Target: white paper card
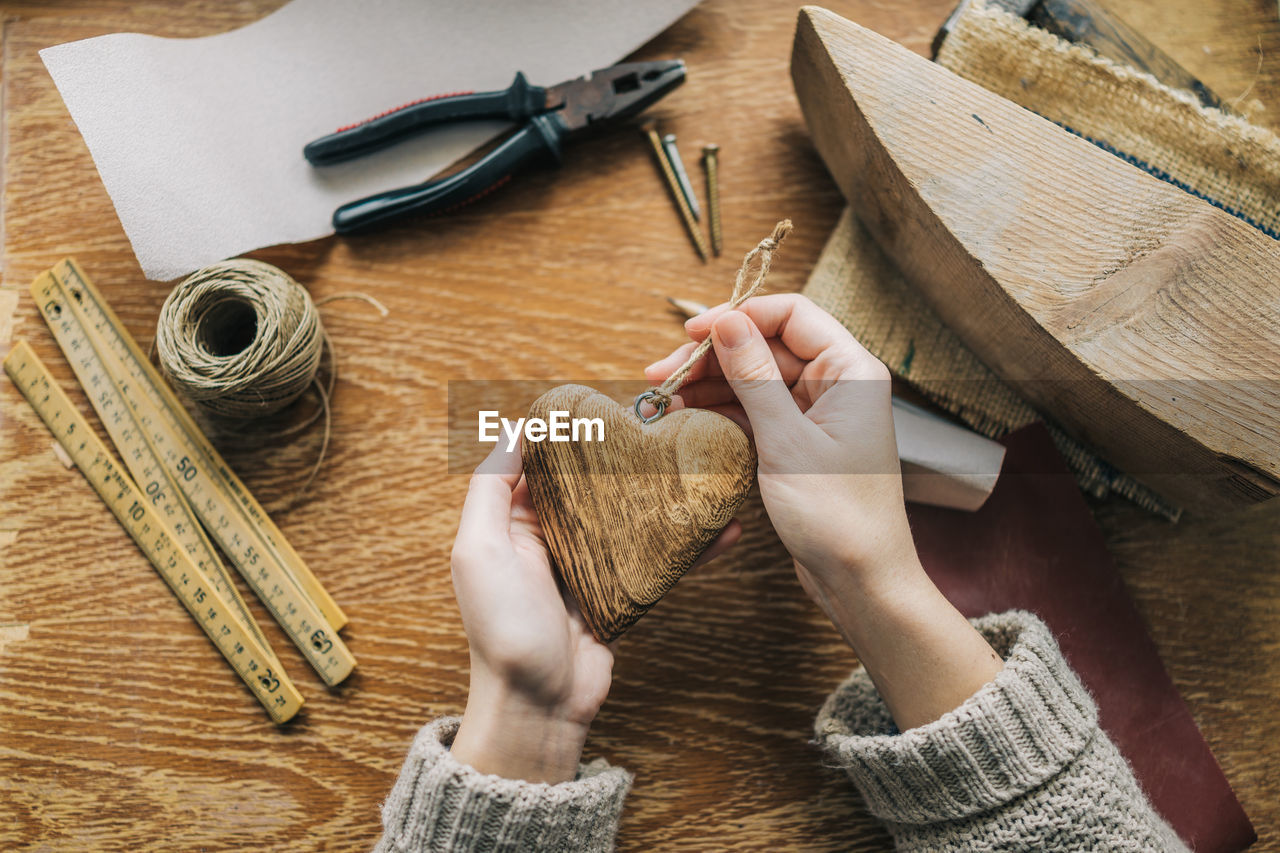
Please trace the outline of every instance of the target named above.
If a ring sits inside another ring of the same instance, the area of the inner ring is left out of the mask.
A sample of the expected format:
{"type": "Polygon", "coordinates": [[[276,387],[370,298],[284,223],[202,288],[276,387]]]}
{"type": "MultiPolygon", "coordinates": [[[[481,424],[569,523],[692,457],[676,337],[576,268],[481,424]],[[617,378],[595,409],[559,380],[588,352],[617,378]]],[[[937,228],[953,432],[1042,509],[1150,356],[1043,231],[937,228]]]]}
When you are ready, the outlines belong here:
{"type": "Polygon", "coordinates": [[[992,492],[999,478],[1006,450],[1004,446],[944,419],[933,413],[895,397],[892,402],[895,434],[902,469],[905,498],[909,501],[971,511],[979,509],[992,492]]]}
{"type": "Polygon", "coordinates": [[[331,213],[341,204],[379,191],[419,183],[505,128],[497,122],[443,128],[369,157],[321,170],[308,165],[301,153],[305,143],[347,125],[420,98],[453,91],[502,89],[522,70],[533,85],[549,86],[616,62],[665,28],[691,7],[697,0],[559,0],[549,3],[508,0],[295,0],[268,17],[232,32],[197,39],[170,39],[137,34],[114,34],[48,48],[40,53],[86,142],[146,277],[166,281],[213,262],[267,245],[310,240],[331,234],[331,213]]]}

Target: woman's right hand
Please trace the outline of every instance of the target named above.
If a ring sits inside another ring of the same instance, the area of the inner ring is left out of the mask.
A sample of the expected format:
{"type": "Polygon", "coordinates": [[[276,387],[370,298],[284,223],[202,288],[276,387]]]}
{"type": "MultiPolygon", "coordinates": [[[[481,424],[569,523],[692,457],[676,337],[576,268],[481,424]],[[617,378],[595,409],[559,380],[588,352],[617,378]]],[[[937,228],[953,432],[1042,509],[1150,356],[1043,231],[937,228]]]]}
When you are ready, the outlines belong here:
{"type": "Polygon", "coordinates": [[[648,381],[659,383],[682,364],[697,343],[711,334],[715,348],[694,369],[679,395],[685,405],[715,410],[730,417],[755,437],[759,460],[759,480],[762,497],[778,535],[796,561],[797,574],[808,592],[839,625],[835,608],[841,598],[864,595],[866,585],[882,586],[920,570],[905,511],[892,414],[890,374],[883,364],[864,349],[840,323],[800,294],[778,294],[751,298],[736,311],[723,304],[685,323],[692,341],[645,370],[648,381]]]}
{"type": "MultiPolygon", "coordinates": [[[[858,656],[902,730],[930,722],[956,707],[994,677],[1004,664],[985,640],[942,595],[921,567],[907,520],[893,424],[890,373],[833,318],[801,295],[782,294],[750,298],[736,311],[723,304],[685,324],[694,342],[712,336],[715,353],[697,364],[679,395],[685,405],[711,409],[729,416],[754,435],[759,461],[759,484],[765,507],[781,540],[793,558],[803,588],[827,614],[858,656]]],[[[691,342],[646,370],[648,380],[658,384],[678,369],[695,346],[691,342]]]]}

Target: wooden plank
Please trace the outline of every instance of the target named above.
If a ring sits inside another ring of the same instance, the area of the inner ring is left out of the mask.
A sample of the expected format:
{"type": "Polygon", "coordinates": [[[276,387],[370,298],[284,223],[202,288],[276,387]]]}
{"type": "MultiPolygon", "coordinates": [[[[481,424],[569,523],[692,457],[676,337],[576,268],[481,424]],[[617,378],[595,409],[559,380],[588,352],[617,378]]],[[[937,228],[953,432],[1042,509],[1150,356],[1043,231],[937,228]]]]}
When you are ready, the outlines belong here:
{"type": "Polygon", "coordinates": [[[1280,362],[1280,243],[1235,218],[856,24],[821,9],[802,12],[793,55],[793,80],[817,148],[864,223],[943,320],[993,370],[1108,460],[1184,506],[1209,511],[1270,499],[1280,488],[1280,422],[1274,374],[1280,362]]]}

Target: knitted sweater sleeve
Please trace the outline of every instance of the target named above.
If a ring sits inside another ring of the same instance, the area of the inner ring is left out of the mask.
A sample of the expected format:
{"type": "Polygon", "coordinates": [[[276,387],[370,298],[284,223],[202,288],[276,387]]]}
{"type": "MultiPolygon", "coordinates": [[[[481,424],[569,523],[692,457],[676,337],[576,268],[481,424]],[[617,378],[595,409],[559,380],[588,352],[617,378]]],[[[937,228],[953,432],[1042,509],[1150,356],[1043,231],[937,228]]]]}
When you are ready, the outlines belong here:
{"type": "Polygon", "coordinates": [[[375,853],[408,853],[412,851],[456,851],[462,853],[489,851],[612,851],[625,796],[633,777],[600,761],[580,766],[575,780],[553,785],[526,782],[482,774],[453,758],[449,750],[460,721],[458,717],[441,718],[420,730],[382,811],[383,835],[374,849],[375,853]]]}
{"type": "Polygon", "coordinates": [[[847,771],[873,814],[885,822],[900,851],[1088,850],[1111,851],[1187,850],[1172,829],[1154,812],[1123,757],[1099,727],[1096,705],[1062,656],[1048,628],[1031,613],[1012,611],[975,620],[974,624],[1006,662],[1002,672],[959,707],[934,722],[899,734],[865,670],[860,668],[827,699],[815,723],[817,741],[827,755],[847,771]]]}

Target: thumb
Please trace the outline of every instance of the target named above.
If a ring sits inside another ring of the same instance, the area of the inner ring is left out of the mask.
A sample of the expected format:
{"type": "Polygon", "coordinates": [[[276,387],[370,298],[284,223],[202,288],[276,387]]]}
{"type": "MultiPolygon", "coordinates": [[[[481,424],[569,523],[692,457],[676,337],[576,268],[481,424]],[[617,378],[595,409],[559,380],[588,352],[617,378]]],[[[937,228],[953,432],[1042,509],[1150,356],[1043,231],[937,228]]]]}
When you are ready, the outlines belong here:
{"type": "Polygon", "coordinates": [[[463,507],[456,542],[474,547],[503,538],[509,527],[513,493],[519,481],[522,470],[521,451],[508,451],[499,443],[474,472],[463,507]]]}
{"type": "Polygon", "coordinates": [[[711,330],[712,340],[721,369],[751,423],[752,429],[758,440],[769,441],[770,437],[779,435],[800,413],[768,345],[760,331],[746,314],[736,310],[727,312],[717,319],[711,330]]]}

